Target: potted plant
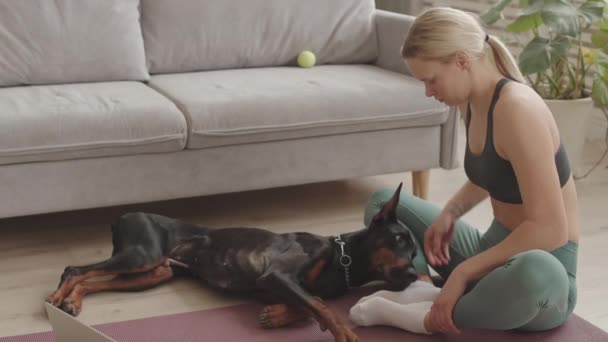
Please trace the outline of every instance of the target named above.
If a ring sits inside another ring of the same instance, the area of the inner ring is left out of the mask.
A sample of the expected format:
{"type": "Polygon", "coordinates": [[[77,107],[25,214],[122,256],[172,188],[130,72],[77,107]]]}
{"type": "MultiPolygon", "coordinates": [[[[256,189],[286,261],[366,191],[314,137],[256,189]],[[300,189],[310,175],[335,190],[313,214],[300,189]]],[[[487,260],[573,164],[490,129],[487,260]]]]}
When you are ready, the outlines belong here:
{"type": "MultiPolygon", "coordinates": [[[[554,115],[570,160],[574,176],[581,176],[580,164],[587,126],[593,105],[603,109],[608,108],[608,21],[607,0],[589,0],[577,2],[578,6],[567,0],[518,0],[520,9],[518,14],[506,27],[506,31],[510,32],[523,47],[517,58],[520,69],[532,88],[543,98],[554,115]],[[591,37],[590,45],[586,42],[591,37]]],[[[484,24],[491,25],[504,18],[503,11],[511,4],[513,0],[502,0],[479,16],[484,24]]]]}

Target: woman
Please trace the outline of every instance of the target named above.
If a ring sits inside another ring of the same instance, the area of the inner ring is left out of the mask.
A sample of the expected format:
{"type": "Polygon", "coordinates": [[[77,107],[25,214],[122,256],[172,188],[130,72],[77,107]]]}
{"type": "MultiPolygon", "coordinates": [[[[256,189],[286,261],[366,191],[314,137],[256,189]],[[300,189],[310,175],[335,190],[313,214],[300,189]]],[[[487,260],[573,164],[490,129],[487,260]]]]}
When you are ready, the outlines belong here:
{"type": "MultiPolygon", "coordinates": [[[[526,85],[513,57],[497,38],[486,34],[475,18],[464,12],[449,8],[433,8],[420,15],[414,22],[402,48],[402,55],[414,76],[425,84],[426,95],[451,106],[459,106],[468,132],[464,166],[468,180],[441,210],[422,200],[402,193],[397,213],[399,220],[408,227],[424,250],[414,261],[419,272],[428,274],[427,261],[446,281],[441,290],[417,284],[400,293],[381,292],[363,299],[351,309],[351,318],[360,325],[382,324],[395,326],[419,333],[457,333],[464,328],[507,330],[546,330],[561,325],[573,311],[576,301],[575,277],[579,232],[576,191],[566,155],[551,113],[537,93],[526,85]],[[491,200],[495,220],[484,235],[457,219],[487,197],[491,200]]],[[[390,197],[391,190],[374,193],[366,212],[366,221],[370,219],[390,197]]]]}

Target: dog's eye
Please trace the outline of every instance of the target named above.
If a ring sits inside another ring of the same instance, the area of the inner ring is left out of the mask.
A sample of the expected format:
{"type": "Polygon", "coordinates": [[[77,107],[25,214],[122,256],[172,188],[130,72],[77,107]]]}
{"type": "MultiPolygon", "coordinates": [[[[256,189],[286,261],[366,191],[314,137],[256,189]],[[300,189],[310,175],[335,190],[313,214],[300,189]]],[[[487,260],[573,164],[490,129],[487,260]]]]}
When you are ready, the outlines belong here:
{"type": "Polygon", "coordinates": [[[405,239],[400,235],[396,235],[395,238],[395,243],[399,246],[403,246],[405,243],[405,239]]]}

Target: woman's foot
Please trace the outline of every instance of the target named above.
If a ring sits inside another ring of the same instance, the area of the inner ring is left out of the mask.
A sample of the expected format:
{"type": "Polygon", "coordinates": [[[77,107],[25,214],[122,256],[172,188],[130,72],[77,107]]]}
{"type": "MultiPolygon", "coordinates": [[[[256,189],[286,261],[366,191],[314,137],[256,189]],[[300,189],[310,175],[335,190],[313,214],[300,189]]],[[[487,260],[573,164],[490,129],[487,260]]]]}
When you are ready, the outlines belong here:
{"type": "Polygon", "coordinates": [[[368,296],[362,297],[355,305],[365,302],[373,298],[380,297],[399,304],[409,304],[419,302],[430,301],[432,302],[440,292],[439,288],[434,287],[432,283],[420,280],[414,282],[405,289],[401,291],[394,291],[380,290],[368,296]]]}
{"type": "Polygon", "coordinates": [[[425,320],[433,303],[429,301],[406,304],[399,304],[381,297],[375,297],[363,302],[357,304],[350,309],[350,319],[356,324],[361,326],[382,325],[396,327],[411,332],[421,334],[429,334],[429,331],[425,329],[425,320]]]}

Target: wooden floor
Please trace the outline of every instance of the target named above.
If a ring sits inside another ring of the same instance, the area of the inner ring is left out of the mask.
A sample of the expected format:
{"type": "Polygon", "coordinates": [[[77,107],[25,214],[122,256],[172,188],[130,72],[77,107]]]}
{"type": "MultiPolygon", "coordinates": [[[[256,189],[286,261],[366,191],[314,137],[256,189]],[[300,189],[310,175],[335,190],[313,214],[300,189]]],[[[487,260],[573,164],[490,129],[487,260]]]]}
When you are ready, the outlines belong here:
{"type": "MultiPolygon", "coordinates": [[[[2,307],[0,311],[0,337],[51,329],[43,312],[43,301],[57,286],[61,272],[67,265],[91,263],[107,258],[111,252],[109,223],[123,212],[137,210],[151,211],[214,227],[227,226],[257,226],[279,231],[308,231],[328,235],[362,228],[363,209],[370,194],[380,187],[394,187],[401,181],[405,181],[405,191],[411,191],[411,175],[404,173],[325,183],[215,196],[193,199],[26,217],[0,220],[0,292],[2,307]]],[[[579,297],[574,312],[608,332],[608,199],[608,159],[604,161],[589,177],[577,181],[583,227],[578,267],[579,297]]],[[[239,302],[237,298],[229,298],[208,290],[191,279],[179,279],[143,292],[125,293],[99,293],[86,298],[80,319],[90,324],[116,321],[197,310],[239,302]]],[[[442,206],[465,180],[464,171],[460,168],[451,171],[435,170],[431,173],[430,201],[442,206]]],[[[485,202],[464,218],[484,231],[491,219],[489,203],[485,202]]],[[[587,145],[587,161],[596,160],[601,154],[603,145],[587,145]]]]}

